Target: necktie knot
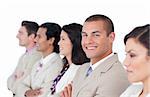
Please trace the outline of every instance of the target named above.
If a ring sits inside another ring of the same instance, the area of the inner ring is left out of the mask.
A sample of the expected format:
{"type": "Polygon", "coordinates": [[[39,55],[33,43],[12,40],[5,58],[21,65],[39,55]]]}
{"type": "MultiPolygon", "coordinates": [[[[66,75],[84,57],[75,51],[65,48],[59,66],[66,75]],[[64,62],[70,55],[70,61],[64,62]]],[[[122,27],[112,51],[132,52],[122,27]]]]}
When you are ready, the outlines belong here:
{"type": "Polygon", "coordinates": [[[89,76],[92,71],[93,71],[91,65],[87,71],[86,77],[87,76],[89,76]]]}
{"type": "Polygon", "coordinates": [[[41,64],[40,62],[37,68],[36,72],[39,72],[40,70],[43,66],[42,62],[41,64]]]}

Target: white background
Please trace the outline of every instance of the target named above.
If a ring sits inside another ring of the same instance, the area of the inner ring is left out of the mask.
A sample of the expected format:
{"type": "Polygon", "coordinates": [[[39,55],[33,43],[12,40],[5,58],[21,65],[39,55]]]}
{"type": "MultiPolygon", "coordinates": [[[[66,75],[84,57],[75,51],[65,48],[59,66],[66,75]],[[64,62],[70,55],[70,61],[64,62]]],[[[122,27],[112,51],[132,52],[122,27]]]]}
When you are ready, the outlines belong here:
{"type": "Polygon", "coordinates": [[[149,0],[139,0],[141,1],[135,0],[109,0],[75,0],[40,0],[42,1],[34,0],[4,0],[0,0],[0,97],[12,97],[12,94],[7,89],[6,83],[8,76],[12,73],[16,66],[18,59],[23,52],[24,54],[24,48],[18,46],[18,40],[16,39],[16,35],[20,26],[21,21],[24,20],[32,20],[37,22],[40,24],[44,22],[54,22],[59,23],[62,27],[62,25],[70,23],[75,22],[83,24],[84,20],[89,16],[95,14],[102,14],[106,15],[112,19],[114,23],[115,27],[116,37],[113,49],[114,49],[114,51],[119,53],[119,57],[121,61],[122,62],[125,56],[124,50],[124,46],[123,41],[124,35],[131,31],[135,26],[144,25],[150,23],[150,5],[149,0]]]}

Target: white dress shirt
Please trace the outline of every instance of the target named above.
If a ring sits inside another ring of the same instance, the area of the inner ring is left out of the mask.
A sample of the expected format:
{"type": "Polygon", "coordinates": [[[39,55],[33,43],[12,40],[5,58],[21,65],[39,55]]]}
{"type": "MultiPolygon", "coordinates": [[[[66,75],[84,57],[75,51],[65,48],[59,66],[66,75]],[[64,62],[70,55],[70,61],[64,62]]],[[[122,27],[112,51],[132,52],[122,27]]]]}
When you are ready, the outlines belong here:
{"type": "Polygon", "coordinates": [[[110,57],[114,55],[114,53],[111,53],[111,54],[104,58],[92,65],[92,63],[90,63],[90,65],[92,68],[92,70],[95,70],[96,66],[97,67],[103,62],[110,57]]]}
{"type": "Polygon", "coordinates": [[[62,91],[66,85],[67,86],[70,82],[71,84],[71,82],[73,79],[77,71],[80,66],[80,65],[71,64],[67,71],[65,73],[57,84],[56,87],[56,91],[54,95],[50,95],[52,94],[50,92],[47,97],[59,97],[59,94],[58,93],[62,91]]]}

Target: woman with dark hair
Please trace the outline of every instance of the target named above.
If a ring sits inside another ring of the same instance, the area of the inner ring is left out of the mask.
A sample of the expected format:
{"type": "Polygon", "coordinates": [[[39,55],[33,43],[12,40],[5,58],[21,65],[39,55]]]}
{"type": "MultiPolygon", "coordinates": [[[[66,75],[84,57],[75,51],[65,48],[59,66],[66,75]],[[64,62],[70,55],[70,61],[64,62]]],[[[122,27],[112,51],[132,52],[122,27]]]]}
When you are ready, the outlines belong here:
{"type": "Polygon", "coordinates": [[[125,66],[128,74],[128,80],[132,83],[140,82],[142,83],[133,84],[130,86],[129,87],[120,97],[150,97],[150,26],[148,23],[148,25],[137,27],[130,32],[130,33],[125,36],[124,41],[125,45],[126,57],[124,61],[125,66]]]}
{"type": "Polygon", "coordinates": [[[63,60],[64,66],[60,73],[54,80],[52,85],[50,89],[50,92],[48,96],[49,97],[53,96],[54,97],[59,96],[59,92],[61,92],[67,84],[68,85],[72,81],[77,71],[80,66],[81,65],[87,62],[89,62],[89,60],[86,56],[82,48],[81,43],[81,37],[82,25],[75,23],[71,23],[73,24],[65,25],[62,28],[62,29],[60,37],[60,40],[58,44],[59,46],[60,54],[64,56],[63,60]]]}

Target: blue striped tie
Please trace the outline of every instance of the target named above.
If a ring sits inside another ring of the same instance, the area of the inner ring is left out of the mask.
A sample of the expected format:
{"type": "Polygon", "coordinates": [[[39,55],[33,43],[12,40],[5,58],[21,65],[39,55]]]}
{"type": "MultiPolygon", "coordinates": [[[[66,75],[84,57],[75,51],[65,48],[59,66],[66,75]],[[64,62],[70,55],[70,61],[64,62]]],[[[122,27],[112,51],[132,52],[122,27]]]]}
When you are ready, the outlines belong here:
{"type": "Polygon", "coordinates": [[[93,71],[91,65],[87,71],[86,77],[87,76],[89,76],[92,71],[93,71]]]}

